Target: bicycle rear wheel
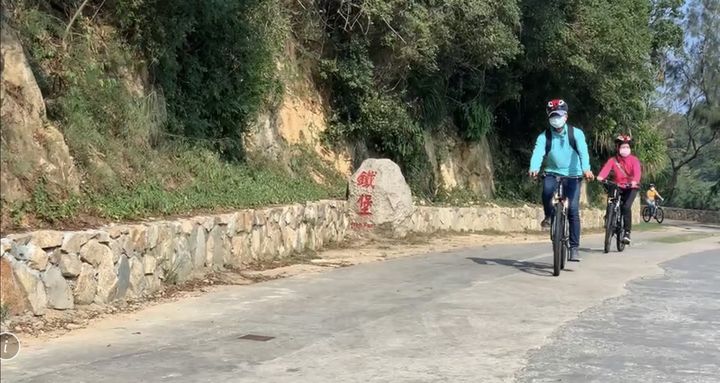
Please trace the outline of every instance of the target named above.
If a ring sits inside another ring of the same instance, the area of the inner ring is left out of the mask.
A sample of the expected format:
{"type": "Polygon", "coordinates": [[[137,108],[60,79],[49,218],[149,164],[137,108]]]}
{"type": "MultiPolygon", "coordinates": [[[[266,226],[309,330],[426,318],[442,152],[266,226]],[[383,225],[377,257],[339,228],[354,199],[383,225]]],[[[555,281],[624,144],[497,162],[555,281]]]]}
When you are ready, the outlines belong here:
{"type": "Polygon", "coordinates": [[[616,245],[617,249],[619,252],[623,252],[626,246],[627,245],[623,242],[624,232],[624,221],[623,223],[622,218],[621,216],[618,220],[616,231],[616,245]]]}
{"type": "Polygon", "coordinates": [[[561,268],[561,261],[563,250],[563,236],[565,223],[563,217],[562,204],[556,204],[553,222],[553,270],[553,276],[559,276],[561,268]]]}
{"type": "Polygon", "coordinates": [[[561,269],[564,270],[567,260],[569,256],[569,224],[567,220],[567,215],[563,213],[563,225],[564,229],[561,259],[561,269]]]}
{"type": "Polygon", "coordinates": [[[604,249],[604,253],[609,253],[611,245],[612,237],[614,233],[615,229],[615,220],[616,222],[615,212],[612,205],[609,205],[606,210],[605,223],[605,234],[604,249]]]}
{"type": "Polygon", "coordinates": [[[664,213],[662,209],[663,208],[658,207],[656,213],[655,217],[656,221],[660,224],[664,221],[664,213]]]}
{"type": "Polygon", "coordinates": [[[650,209],[648,206],[645,206],[642,211],[642,215],[643,221],[647,223],[648,222],[652,219],[652,217],[650,209]]]}

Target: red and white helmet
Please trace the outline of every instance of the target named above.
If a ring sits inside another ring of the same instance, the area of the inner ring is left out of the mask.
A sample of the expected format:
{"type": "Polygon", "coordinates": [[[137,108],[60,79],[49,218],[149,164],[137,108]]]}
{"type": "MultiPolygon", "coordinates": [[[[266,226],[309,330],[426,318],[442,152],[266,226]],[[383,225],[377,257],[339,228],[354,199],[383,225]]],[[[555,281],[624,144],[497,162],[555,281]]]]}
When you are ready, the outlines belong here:
{"type": "Polygon", "coordinates": [[[549,116],[555,112],[559,112],[559,114],[563,114],[563,115],[567,114],[568,110],[568,106],[566,102],[564,100],[560,99],[553,99],[547,103],[546,108],[547,115],[549,116]]]}
{"type": "Polygon", "coordinates": [[[630,135],[624,134],[619,134],[615,139],[615,144],[618,146],[627,143],[627,144],[631,144],[633,143],[632,138],[630,135]]]}

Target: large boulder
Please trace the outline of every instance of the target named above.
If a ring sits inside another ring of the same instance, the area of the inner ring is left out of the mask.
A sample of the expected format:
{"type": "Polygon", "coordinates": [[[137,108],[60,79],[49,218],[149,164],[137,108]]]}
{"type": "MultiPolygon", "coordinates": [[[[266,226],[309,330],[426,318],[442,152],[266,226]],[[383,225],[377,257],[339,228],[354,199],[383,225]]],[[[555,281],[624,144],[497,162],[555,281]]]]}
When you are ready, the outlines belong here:
{"type": "Polygon", "coordinates": [[[412,215],[414,209],[411,191],[403,175],[399,166],[389,159],[366,159],[351,178],[349,184],[349,207],[351,211],[353,227],[358,228],[369,228],[382,225],[396,226],[412,215]]]}
{"type": "Polygon", "coordinates": [[[60,310],[71,309],[73,308],[73,297],[72,290],[63,276],[61,271],[58,267],[52,266],[42,273],[42,279],[45,285],[48,307],[60,310]]]}
{"type": "Polygon", "coordinates": [[[24,296],[26,297],[32,311],[36,315],[44,315],[47,308],[47,297],[44,286],[38,271],[32,269],[22,262],[13,262],[10,260],[13,271],[13,276],[18,283],[24,296]]]}
{"type": "Polygon", "coordinates": [[[95,297],[97,290],[97,282],[95,278],[96,271],[92,266],[86,263],[82,263],[81,267],[81,271],[77,279],[73,290],[74,300],[75,304],[86,305],[92,303],[95,297]]]}
{"type": "Polygon", "coordinates": [[[0,258],[0,304],[8,308],[13,315],[20,314],[27,310],[29,303],[23,289],[24,288],[15,277],[10,259],[4,256],[0,258]]]}

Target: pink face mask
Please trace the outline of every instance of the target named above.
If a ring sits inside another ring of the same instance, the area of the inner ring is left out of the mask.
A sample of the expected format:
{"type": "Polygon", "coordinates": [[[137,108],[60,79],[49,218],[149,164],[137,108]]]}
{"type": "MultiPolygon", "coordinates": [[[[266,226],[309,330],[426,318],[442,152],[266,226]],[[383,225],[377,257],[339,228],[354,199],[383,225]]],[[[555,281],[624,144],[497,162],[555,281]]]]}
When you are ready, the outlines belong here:
{"type": "Polygon", "coordinates": [[[626,147],[622,147],[624,148],[620,148],[619,151],[620,156],[624,157],[628,157],[631,153],[631,149],[626,147]]]}

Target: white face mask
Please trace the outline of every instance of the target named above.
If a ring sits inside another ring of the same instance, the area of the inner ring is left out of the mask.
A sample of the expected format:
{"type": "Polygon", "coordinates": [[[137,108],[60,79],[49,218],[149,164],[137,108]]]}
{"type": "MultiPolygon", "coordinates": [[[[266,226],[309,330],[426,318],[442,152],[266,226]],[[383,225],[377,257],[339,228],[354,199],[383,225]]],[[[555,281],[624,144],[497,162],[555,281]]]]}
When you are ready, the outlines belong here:
{"type": "Polygon", "coordinates": [[[628,157],[631,153],[631,149],[629,148],[621,148],[619,151],[620,156],[624,157],[628,157]]]}
{"type": "Polygon", "coordinates": [[[563,128],[567,120],[567,116],[554,116],[549,118],[549,121],[550,125],[557,129],[563,128]]]}

